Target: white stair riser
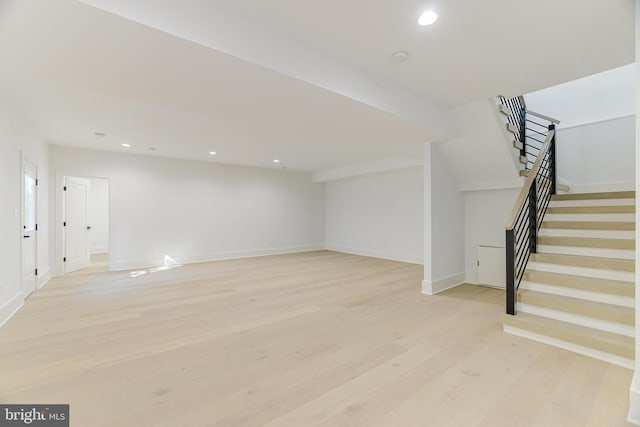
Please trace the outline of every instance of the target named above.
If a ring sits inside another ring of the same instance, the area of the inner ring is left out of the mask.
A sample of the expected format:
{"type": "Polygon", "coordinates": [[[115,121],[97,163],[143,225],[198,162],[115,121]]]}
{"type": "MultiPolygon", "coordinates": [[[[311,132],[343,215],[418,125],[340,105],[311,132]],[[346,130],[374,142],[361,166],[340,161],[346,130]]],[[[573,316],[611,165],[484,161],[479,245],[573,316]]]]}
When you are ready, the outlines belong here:
{"type": "Polygon", "coordinates": [[[544,228],[539,229],[539,236],[575,237],[596,238],[627,239],[635,239],[635,231],[631,230],[602,230],[580,229],[566,229],[544,228]]]}
{"type": "Polygon", "coordinates": [[[532,270],[543,271],[590,277],[631,282],[635,282],[635,273],[633,272],[612,270],[581,267],[561,264],[557,264],[534,262],[530,261],[527,265],[527,269],[532,270]]]}
{"type": "Polygon", "coordinates": [[[593,214],[559,213],[546,213],[544,217],[545,221],[612,221],[635,222],[635,213],[603,213],[593,214]]]}
{"type": "Polygon", "coordinates": [[[635,251],[631,250],[609,249],[585,247],[546,245],[542,245],[538,244],[537,248],[538,252],[543,253],[563,254],[583,256],[587,256],[607,258],[614,258],[631,260],[635,259],[635,251]]]}
{"type": "Polygon", "coordinates": [[[632,326],[607,321],[563,311],[555,310],[544,307],[523,303],[517,303],[517,311],[531,314],[543,317],[555,319],[563,322],[570,323],[587,327],[630,337],[635,337],[635,328],[632,326]]]}
{"type": "Polygon", "coordinates": [[[607,353],[565,341],[532,332],[528,330],[508,325],[503,325],[503,332],[533,340],[557,347],[580,354],[630,369],[634,369],[635,365],[635,361],[620,356],[607,353]]]}
{"type": "Polygon", "coordinates": [[[582,200],[552,200],[549,205],[551,207],[578,206],[631,206],[635,205],[635,199],[631,198],[625,198],[623,199],[604,199],[582,200]]]}
{"type": "Polygon", "coordinates": [[[523,280],[518,288],[524,290],[528,290],[570,297],[609,304],[632,308],[635,308],[635,299],[632,297],[609,294],[607,293],[595,292],[572,288],[531,281],[527,281],[523,280]]]}

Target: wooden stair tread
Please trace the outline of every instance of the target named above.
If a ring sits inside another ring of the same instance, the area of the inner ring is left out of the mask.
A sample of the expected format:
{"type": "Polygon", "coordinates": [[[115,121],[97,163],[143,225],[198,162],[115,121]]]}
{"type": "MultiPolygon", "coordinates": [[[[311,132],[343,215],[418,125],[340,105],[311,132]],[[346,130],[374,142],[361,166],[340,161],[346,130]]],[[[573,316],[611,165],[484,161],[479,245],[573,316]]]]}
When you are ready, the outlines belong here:
{"type": "Polygon", "coordinates": [[[598,269],[605,269],[630,272],[635,272],[635,261],[631,260],[615,258],[609,258],[586,256],[561,254],[541,253],[534,253],[530,255],[530,262],[557,264],[598,269]]]}
{"type": "Polygon", "coordinates": [[[502,318],[504,324],[529,331],[538,334],[547,336],[600,351],[631,359],[635,359],[635,339],[631,337],[616,334],[609,332],[534,315],[527,313],[519,313],[515,316],[503,314],[502,318]]]}
{"type": "Polygon", "coordinates": [[[561,194],[557,194],[552,196],[552,200],[585,200],[608,199],[616,199],[631,198],[635,198],[635,191],[618,191],[616,192],[588,193],[579,193],[561,194]]]}
{"type": "Polygon", "coordinates": [[[635,240],[631,239],[616,239],[602,238],[580,237],[545,236],[540,236],[538,239],[538,245],[566,246],[596,248],[612,249],[629,250],[635,250],[635,240]]]}
{"type": "Polygon", "coordinates": [[[530,282],[539,283],[581,290],[622,296],[635,297],[635,283],[629,282],[583,276],[572,275],[560,273],[534,270],[526,270],[522,280],[530,282]]]}
{"type": "Polygon", "coordinates": [[[635,213],[635,205],[621,205],[619,206],[551,206],[548,208],[546,213],[551,214],[588,214],[611,213],[635,213]]]}
{"type": "Polygon", "coordinates": [[[599,221],[544,221],[540,227],[550,229],[569,229],[600,230],[628,230],[632,231],[635,230],[635,222],[599,221]]]}
{"type": "Polygon", "coordinates": [[[635,325],[635,310],[632,308],[566,296],[528,290],[521,290],[518,294],[518,302],[545,308],[574,314],[592,318],[631,326],[635,325]]]}

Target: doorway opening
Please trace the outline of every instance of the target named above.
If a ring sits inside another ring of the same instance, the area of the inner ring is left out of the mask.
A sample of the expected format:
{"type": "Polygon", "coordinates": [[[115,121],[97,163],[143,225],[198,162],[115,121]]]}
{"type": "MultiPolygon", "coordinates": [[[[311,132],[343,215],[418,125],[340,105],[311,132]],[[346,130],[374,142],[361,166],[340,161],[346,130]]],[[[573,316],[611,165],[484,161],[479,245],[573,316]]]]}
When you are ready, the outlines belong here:
{"type": "Polygon", "coordinates": [[[22,168],[22,242],[21,246],[22,274],[22,291],[26,297],[35,291],[37,284],[37,274],[38,276],[37,263],[38,237],[37,233],[38,227],[37,223],[38,217],[37,213],[38,187],[38,173],[37,166],[29,160],[23,159],[22,168]]]}
{"type": "Polygon", "coordinates": [[[101,272],[108,271],[109,253],[109,179],[105,178],[70,176],[65,176],[63,192],[63,232],[64,274],[80,271],[84,273],[89,272],[101,272]]]}

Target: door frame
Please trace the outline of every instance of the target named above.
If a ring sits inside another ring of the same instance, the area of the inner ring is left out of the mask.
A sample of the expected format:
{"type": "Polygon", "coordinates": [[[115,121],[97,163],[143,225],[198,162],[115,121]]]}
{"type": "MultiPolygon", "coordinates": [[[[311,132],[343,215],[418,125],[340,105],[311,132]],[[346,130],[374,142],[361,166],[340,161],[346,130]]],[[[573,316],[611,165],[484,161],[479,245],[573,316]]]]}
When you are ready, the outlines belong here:
{"type": "Polygon", "coordinates": [[[39,244],[38,234],[39,228],[38,229],[39,217],[38,213],[39,205],[39,165],[23,154],[21,156],[20,179],[21,184],[20,187],[21,191],[20,198],[21,202],[19,227],[20,249],[20,289],[25,298],[37,290],[40,286],[38,273],[35,276],[35,285],[33,290],[26,288],[26,284],[24,280],[24,242],[25,202],[25,184],[24,179],[27,163],[34,167],[36,183],[35,188],[35,220],[36,228],[33,232],[35,257],[34,263],[36,271],[38,268],[39,244]]]}
{"type": "Polygon", "coordinates": [[[109,270],[111,270],[111,264],[112,260],[111,249],[113,240],[113,236],[111,216],[111,203],[112,199],[111,194],[111,178],[107,176],[100,176],[83,173],[64,171],[57,171],[55,175],[55,249],[55,260],[53,263],[56,275],[64,275],[65,271],[63,258],[65,253],[64,230],[63,224],[64,222],[64,184],[66,176],[89,179],[106,179],[108,182],[108,198],[109,204],[107,213],[109,228],[109,270]]]}

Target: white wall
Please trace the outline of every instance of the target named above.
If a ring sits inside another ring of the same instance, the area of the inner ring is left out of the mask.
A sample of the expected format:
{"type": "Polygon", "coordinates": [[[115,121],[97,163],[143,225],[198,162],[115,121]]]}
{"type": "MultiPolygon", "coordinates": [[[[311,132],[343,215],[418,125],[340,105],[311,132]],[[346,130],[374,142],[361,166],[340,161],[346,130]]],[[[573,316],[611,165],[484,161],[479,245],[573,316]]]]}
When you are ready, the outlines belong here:
{"type": "Polygon", "coordinates": [[[465,262],[466,282],[477,284],[477,249],[479,245],[505,247],[505,225],[520,191],[519,189],[512,189],[465,192],[465,262]]]}
{"type": "Polygon", "coordinates": [[[109,180],[102,178],[89,178],[90,184],[90,193],[88,203],[88,223],[91,227],[89,234],[89,243],[90,253],[105,253],[109,251],[109,180]]]}
{"type": "Polygon", "coordinates": [[[561,120],[560,129],[599,121],[628,116],[635,114],[635,81],[636,67],[634,63],[628,65],[548,88],[525,95],[527,107],[532,110],[561,120]]]}
{"type": "MultiPolygon", "coordinates": [[[[628,420],[635,425],[640,425],[640,342],[636,333],[635,348],[635,372],[631,383],[629,396],[630,400],[630,406],[628,414],[628,420]]],[[[640,0],[636,0],[635,4],[636,6],[636,59],[640,58],[640,0]]],[[[640,164],[640,115],[636,115],[636,146],[635,156],[636,164],[640,164]]],[[[636,290],[635,295],[640,295],[640,257],[636,256],[635,265],[636,290]]],[[[635,313],[635,330],[640,332],[640,298],[636,298],[635,313]]],[[[636,85],[635,96],[637,101],[636,105],[640,105],[640,68],[637,68],[635,77],[636,85]]],[[[636,227],[635,244],[635,248],[636,254],[640,253],[640,228],[636,227]]],[[[640,194],[640,168],[636,168],[635,183],[636,194],[640,194]]],[[[636,224],[640,223],[640,212],[636,198],[636,209],[635,218],[636,224]]]]}
{"type": "Polygon", "coordinates": [[[497,116],[497,108],[494,100],[482,99],[457,108],[452,111],[461,132],[461,136],[442,143],[439,148],[456,178],[461,190],[474,190],[512,187],[520,185],[522,181],[518,174],[519,170],[515,160],[519,154],[512,144],[513,137],[507,135],[505,126],[497,116]]]}
{"type": "Polygon", "coordinates": [[[633,189],[635,177],[635,116],[630,116],[581,126],[559,129],[557,135],[556,153],[557,157],[557,170],[559,182],[571,186],[571,192],[607,191],[609,189],[633,189]]]}
{"type": "Polygon", "coordinates": [[[0,96],[0,180],[2,191],[0,206],[0,265],[0,325],[23,304],[24,298],[21,287],[21,250],[22,234],[21,230],[22,178],[22,158],[29,160],[38,166],[39,189],[38,194],[38,245],[37,266],[39,270],[38,286],[42,286],[49,276],[49,235],[48,208],[49,204],[48,193],[48,168],[49,162],[47,145],[38,135],[18,110],[6,99],[0,96]]]}
{"type": "Polygon", "coordinates": [[[459,184],[440,149],[442,144],[425,144],[425,152],[424,156],[425,166],[424,178],[425,182],[425,263],[423,287],[423,293],[433,294],[464,282],[464,241],[465,237],[464,222],[464,199],[463,194],[459,189],[459,184]]]}
{"type": "Polygon", "coordinates": [[[558,177],[560,183],[570,186],[572,192],[582,192],[632,189],[635,176],[634,154],[635,136],[635,82],[636,64],[625,66],[545,89],[525,95],[527,107],[532,110],[561,120],[557,128],[558,177]]]}
{"type": "MultiPolygon", "coordinates": [[[[166,255],[181,263],[306,250],[322,248],[324,244],[324,205],[322,184],[312,184],[310,174],[178,160],[51,146],[52,173],[59,180],[61,175],[104,177],[110,179],[110,269],[122,269],[161,265],[166,255]]],[[[57,239],[56,250],[58,262],[61,254],[61,239],[57,239]]],[[[56,196],[59,201],[60,189],[56,187],[56,196]]]]}
{"type": "Polygon", "coordinates": [[[408,169],[367,175],[327,182],[325,190],[326,228],[326,247],[332,250],[422,264],[423,257],[423,167],[414,167],[408,169]]]}

